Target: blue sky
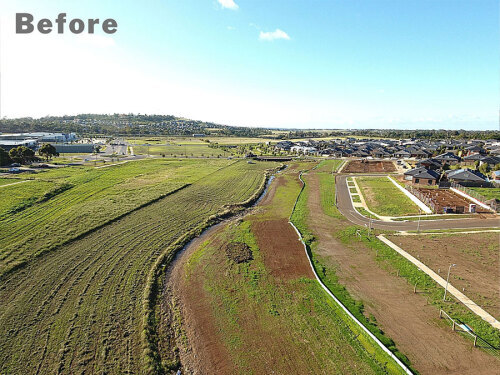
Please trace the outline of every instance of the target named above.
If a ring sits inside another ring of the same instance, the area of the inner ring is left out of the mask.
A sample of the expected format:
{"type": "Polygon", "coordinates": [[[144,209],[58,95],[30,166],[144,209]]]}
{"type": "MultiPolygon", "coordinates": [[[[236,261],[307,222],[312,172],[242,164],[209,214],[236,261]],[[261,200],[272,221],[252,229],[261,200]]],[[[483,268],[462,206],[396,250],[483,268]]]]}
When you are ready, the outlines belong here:
{"type": "Polygon", "coordinates": [[[498,129],[500,95],[499,84],[499,1],[399,1],[295,0],[281,1],[246,0],[56,1],[7,0],[2,7],[1,41],[2,95],[2,115],[12,116],[105,112],[163,113],[234,125],[315,128],[428,128],[498,129]],[[30,12],[37,18],[55,19],[58,13],[66,12],[69,18],[115,18],[119,24],[118,32],[110,36],[101,31],[94,35],[50,34],[15,35],[13,25],[15,12],[30,12]]]}

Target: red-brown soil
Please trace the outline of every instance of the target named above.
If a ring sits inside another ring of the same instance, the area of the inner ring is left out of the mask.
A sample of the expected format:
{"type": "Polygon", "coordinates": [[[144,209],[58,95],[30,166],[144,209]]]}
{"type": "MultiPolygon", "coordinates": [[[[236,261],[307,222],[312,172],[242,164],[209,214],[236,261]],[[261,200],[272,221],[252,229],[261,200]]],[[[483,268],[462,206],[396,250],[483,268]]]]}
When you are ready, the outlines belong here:
{"type": "Polygon", "coordinates": [[[428,304],[424,295],[414,294],[413,289],[404,279],[392,274],[378,265],[371,250],[358,243],[351,248],[339,242],[333,235],[334,231],[342,228],[345,223],[324,214],[321,207],[319,193],[319,181],[317,175],[310,173],[306,179],[310,190],[308,205],[310,213],[308,224],[320,242],[315,251],[322,258],[336,271],[340,283],[346,287],[353,297],[364,302],[366,313],[373,314],[382,330],[394,340],[399,350],[409,358],[413,366],[422,374],[451,374],[462,375],[493,374],[498,373],[500,361],[479,349],[473,348],[472,343],[453,332],[438,319],[438,309],[428,304]]]}
{"type": "MultiPolygon", "coordinates": [[[[436,213],[443,213],[445,208],[450,209],[454,213],[469,213],[469,204],[472,202],[457,194],[451,190],[447,189],[434,189],[418,187],[413,188],[418,192],[417,197],[419,193],[423,195],[424,200],[430,200],[436,213]]],[[[476,206],[476,212],[481,212],[488,213],[489,211],[485,210],[480,206],[476,206]]]]}
{"type": "Polygon", "coordinates": [[[396,171],[396,168],[394,162],[390,161],[361,160],[360,160],[350,160],[342,171],[344,173],[373,173],[392,172],[396,171]]]}
{"type": "Polygon", "coordinates": [[[478,233],[476,234],[430,235],[410,236],[389,236],[388,238],[409,253],[418,259],[446,279],[449,264],[456,264],[451,271],[450,283],[463,292],[476,303],[498,319],[500,318],[500,280],[499,269],[500,265],[498,249],[499,245],[499,233],[478,233]]]}
{"type": "MultiPolygon", "coordinates": [[[[218,331],[210,311],[210,302],[203,288],[203,280],[192,275],[189,283],[186,282],[185,265],[192,253],[206,241],[214,237],[223,227],[219,225],[211,228],[202,235],[190,243],[175,262],[168,276],[164,293],[166,302],[161,309],[168,314],[179,314],[182,318],[182,327],[187,341],[178,332],[176,339],[184,374],[202,375],[207,374],[230,374],[235,372],[229,353],[223,343],[219,340],[218,331]],[[172,311],[172,307],[165,306],[173,303],[177,312],[172,311]]],[[[177,324],[176,330],[180,328],[178,317],[170,318],[168,324],[177,324]]]]}
{"type": "Polygon", "coordinates": [[[303,245],[299,242],[297,234],[286,219],[274,219],[276,220],[254,221],[252,224],[252,231],[256,237],[259,248],[262,252],[265,266],[273,276],[283,279],[293,279],[304,276],[310,278],[314,278],[313,274],[307,259],[303,245]]]}

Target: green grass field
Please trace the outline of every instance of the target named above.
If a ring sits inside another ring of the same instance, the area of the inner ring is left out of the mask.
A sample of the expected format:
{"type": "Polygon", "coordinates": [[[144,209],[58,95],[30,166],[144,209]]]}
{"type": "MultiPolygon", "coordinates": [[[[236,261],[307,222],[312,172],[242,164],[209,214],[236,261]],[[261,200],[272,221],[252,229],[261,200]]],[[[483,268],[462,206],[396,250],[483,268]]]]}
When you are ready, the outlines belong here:
{"type": "Polygon", "coordinates": [[[8,271],[31,259],[116,218],[146,203],[207,175],[229,164],[233,161],[223,160],[198,161],[194,160],[146,160],[123,164],[106,168],[97,169],[90,167],[73,167],[52,169],[33,175],[37,180],[2,188],[5,198],[0,206],[1,219],[0,224],[0,245],[2,249],[0,257],[0,274],[8,271]],[[63,185],[71,187],[47,200],[38,199],[50,190],[63,185]]]}
{"type": "Polygon", "coordinates": [[[0,303],[2,310],[0,317],[0,374],[29,373],[45,374],[62,373],[97,373],[120,374],[141,372],[144,354],[141,335],[143,324],[143,298],[148,272],[162,252],[188,231],[201,225],[211,216],[222,210],[223,206],[245,201],[263,184],[264,170],[276,164],[220,161],[216,160],[147,160],[99,170],[86,168],[51,170],[37,176],[56,183],[65,182],[75,185],[44,203],[34,205],[1,221],[2,270],[9,270],[17,262],[28,259],[22,267],[3,276],[0,288],[0,303]],[[48,250],[44,256],[33,258],[44,249],[48,250]],[[111,223],[110,218],[129,212],[111,223]],[[92,229],[101,223],[108,223],[98,229],[92,229]],[[141,204],[148,204],[137,210],[141,204]]]}
{"type": "Polygon", "coordinates": [[[21,181],[20,180],[11,178],[0,178],[0,186],[10,184],[17,182],[21,181]]]}
{"type": "Polygon", "coordinates": [[[126,141],[131,145],[148,143],[151,144],[167,144],[165,143],[174,144],[207,144],[206,140],[223,145],[252,144],[261,143],[271,141],[275,143],[278,142],[274,139],[262,138],[236,137],[219,137],[215,136],[199,137],[184,137],[178,136],[176,137],[144,137],[127,139],[126,141]]]}
{"type": "MultiPolygon", "coordinates": [[[[206,144],[187,144],[165,145],[151,145],[149,148],[149,155],[164,155],[167,157],[177,156],[178,157],[218,157],[231,156],[231,152],[226,152],[220,149],[211,148],[206,144]]],[[[144,145],[134,145],[133,150],[135,155],[148,155],[148,147],[144,145]]]]}
{"type": "Polygon", "coordinates": [[[356,180],[369,209],[375,213],[384,216],[393,216],[393,217],[409,215],[418,215],[419,213],[418,207],[386,177],[358,177],[356,180]]]}

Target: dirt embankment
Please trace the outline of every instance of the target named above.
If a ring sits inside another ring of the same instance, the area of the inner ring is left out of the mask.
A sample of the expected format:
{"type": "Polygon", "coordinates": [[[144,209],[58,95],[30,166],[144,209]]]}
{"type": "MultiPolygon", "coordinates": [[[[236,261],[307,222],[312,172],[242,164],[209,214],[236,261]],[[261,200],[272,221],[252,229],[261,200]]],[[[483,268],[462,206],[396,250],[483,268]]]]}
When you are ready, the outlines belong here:
{"type": "Polygon", "coordinates": [[[428,305],[425,296],[413,293],[412,288],[404,279],[393,275],[378,265],[371,250],[360,243],[350,248],[339,242],[334,236],[334,232],[346,224],[324,214],[320,205],[319,180],[317,174],[309,173],[306,179],[310,190],[308,204],[310,214],[308,224],[319,241],[316,251],[337,273],[340,283],[346,286],[351,295],[364,302],[366,314],[373,314],[382,330],[395,341],[398,349],[408,357],[415,368],[422,374],[454,374],[458,375],[475,374],[491,374],[498,373],[499,361],[479,349],[473,348],[471,343],[450,330],[442,327],[438,319],[438,311],[434,306],[428,305]]]}

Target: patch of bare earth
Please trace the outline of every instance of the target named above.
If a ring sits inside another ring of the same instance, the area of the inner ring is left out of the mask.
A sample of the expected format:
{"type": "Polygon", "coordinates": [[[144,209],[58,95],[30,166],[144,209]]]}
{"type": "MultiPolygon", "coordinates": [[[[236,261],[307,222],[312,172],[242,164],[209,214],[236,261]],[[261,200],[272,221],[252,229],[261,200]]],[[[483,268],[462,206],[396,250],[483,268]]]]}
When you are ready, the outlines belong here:
{"type": "Polygon", "coordinates": [[[314,278],[313,274],[307,259],[303,245],[299,242],[297,234],[286,219],[271,219],[273,220],[255,221],[252,224],[252,231],[257,239],[258,246],[262,253],[265,266],[274,277],[282,279],[295,279],[303,276],[305,277],[314,278]]]}
{"type": "Polygon", "coordinates": [[[396,171],[396,168],[394,162],[390,161],[363,160],[362,160],[350,160],[346,166],[343,170],[344,173],[373,173],[392,172],[396,171]]]}
{"type": "Polygon", "coordinates": [[[478,233],[470,234],[406,236],[389,236],[390,240],[421,261],[444,278],[446,278],[449,264],[457,264],[451,271],[450,283],[463,292],[476,303],[498,319],[500,318],[500,278],[499,271],[500,265],[498,247],[499,249],[499,233],[478,233]]]}
{"type": "Polygon", "coordinates": [[[371,250],[359,244],[352,248],[345,246],[334,237],[333,232],[342,228],[343,223],[324,214],[321,207],[318,176],[313,173],[307,176],[307,182],[310,190],[308,204],[310,214],[308,224],[319,241],[316,253],[325,259],[335,270],[339,278],[339,282],[346,287],[353,297],[364,302],[366,314],[373,314],[382,330],[395,341],[400,351],[407,355],[414,367],[422,374],[454,374],[458,375],[475,374],[498,374],[499,360],[476,348],[473,348],[472,343],[445,327],[438,317],[438,311],[434,306],[428,305],[425,296],[413,293],[412,287],[404,279],[391,274],[386,270],[379,267],[371,250]]]}

